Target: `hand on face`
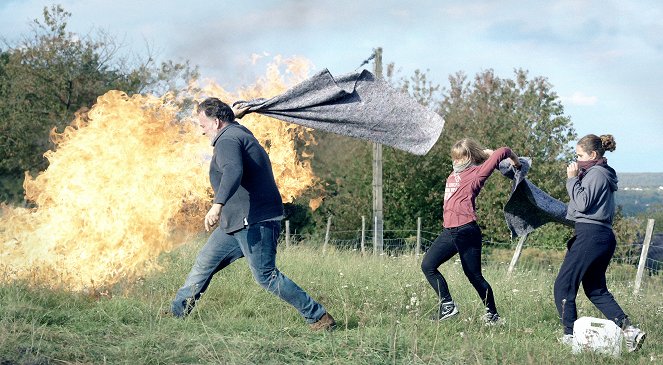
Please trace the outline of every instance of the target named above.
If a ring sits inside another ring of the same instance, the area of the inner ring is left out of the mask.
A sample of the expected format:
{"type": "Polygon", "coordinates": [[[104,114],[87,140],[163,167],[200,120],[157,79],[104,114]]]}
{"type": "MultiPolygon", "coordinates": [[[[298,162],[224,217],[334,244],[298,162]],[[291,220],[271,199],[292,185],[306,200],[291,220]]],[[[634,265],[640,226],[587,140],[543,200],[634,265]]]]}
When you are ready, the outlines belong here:
{"type": "Polygon", "coordinates": [[[578,176],[578,166],[577,162],[571,162],[567,167],[567,177],[570,178],[578,176]]]}

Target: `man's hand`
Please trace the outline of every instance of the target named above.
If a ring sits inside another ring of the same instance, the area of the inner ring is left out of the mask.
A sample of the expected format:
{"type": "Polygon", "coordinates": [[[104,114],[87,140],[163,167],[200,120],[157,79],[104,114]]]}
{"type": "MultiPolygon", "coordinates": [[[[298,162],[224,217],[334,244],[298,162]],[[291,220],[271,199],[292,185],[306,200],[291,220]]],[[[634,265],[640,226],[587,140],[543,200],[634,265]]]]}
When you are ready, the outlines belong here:
{"type": "Polygon", "coordinates": [[[567,177],[570,178],[578,176],[578,166],[576,162],[571,162],[567,167],[567,177]]]}
{"type": "Polygon", "coordinates": [[[209,232],[211,227],[215,225],[219,221],[223,205],[221,204],[213,204],[212,206],[206,215],[204,221],[206,231],[209,232]]]}
{"type": "Polygon", "coordinates": [[[237,119],[241,119],[246,113],[249,108],[249,106],[243,103],[239,103],[237,104],[236,104],[231,107],[237,119]]]}

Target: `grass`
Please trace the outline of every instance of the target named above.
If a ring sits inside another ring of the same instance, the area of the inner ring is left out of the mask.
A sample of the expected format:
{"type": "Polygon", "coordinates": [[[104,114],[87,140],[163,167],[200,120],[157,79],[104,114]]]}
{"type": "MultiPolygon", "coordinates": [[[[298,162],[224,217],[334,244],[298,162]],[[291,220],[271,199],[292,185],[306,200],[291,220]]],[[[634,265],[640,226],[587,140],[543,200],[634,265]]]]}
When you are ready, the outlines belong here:
{"type": "MultiPolygon", "coordinates": [[[[648,332],[648,338],[641,352],[623,354],[617,359],[592,353],[573,355],[555,340],[562,334],[552,299],[552,286],[558,265],[524,265],[509,278],[505,273],[509,263],[490,259],[484,268],[484,273],[494,288],[498,307],[507,324],[497,327],[484,327],[480,320],[484,308],[456,261],[441,266],[460,309],[460,315],[441,323],[427,320],[435,308],[435,297],[419,269],[419,259],[410,256],[390,257],[362,257],[356,252],[330,250],[324,256],[317,247],[294,246],[280,252],[278,259],[280,269],[327,307],[337,320],[339,329],[330,333],[312,333],[296,311],[255,284],[243,259],[218,274],[190,317],[184,320],[159,316],[183,281],[202,242],[196,241],[160,258],[164,270],[134,282],[121,283],[103,292],[75,293],[14,282],[0,285],[0,364],[67,364],[71,363],[110,364],[284,364],[563,364],[576,363],[599,364],[642,364],[663,363],[663,305],[661,301],[662,277],[648,278],[643,294],[632,295],[632,281],[609,278],[609,287],[626,312],[648,332]]],[[[579,316],[602,316],[581,293],[578,302],[579,316]]],[[[610,272],[620,272],[619,268],[611,267],[610,272]]]]}

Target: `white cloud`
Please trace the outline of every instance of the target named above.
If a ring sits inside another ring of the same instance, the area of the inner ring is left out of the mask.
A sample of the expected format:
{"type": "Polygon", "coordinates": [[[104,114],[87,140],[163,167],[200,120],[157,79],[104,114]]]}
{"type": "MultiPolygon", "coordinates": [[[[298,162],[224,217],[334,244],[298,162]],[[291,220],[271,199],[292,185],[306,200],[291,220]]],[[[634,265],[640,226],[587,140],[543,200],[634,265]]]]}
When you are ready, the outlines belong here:
{"type": "Polygon", "coordinates": [[[598,101],[598,96],[590,96],[576,90],[572,95],[568,96],[561,96],[560,98],[563,103],[580,106],[591,106],[595,105],[598,101]]]}

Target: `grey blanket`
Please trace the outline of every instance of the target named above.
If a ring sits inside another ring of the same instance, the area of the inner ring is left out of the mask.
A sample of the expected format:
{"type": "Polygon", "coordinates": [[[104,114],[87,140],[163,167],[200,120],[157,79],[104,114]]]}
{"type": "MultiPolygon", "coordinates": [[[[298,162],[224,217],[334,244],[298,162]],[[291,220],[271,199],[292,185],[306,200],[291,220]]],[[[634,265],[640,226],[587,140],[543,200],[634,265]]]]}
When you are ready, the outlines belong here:
{"type": "Polygon", "coordinates": [[[418,155],[424,155],[430,150],[437,140],[444,126],[444,119],[436,113],[425,108],[409,96],[392,88],[387,82],[376,78],[368,71],[355,72],[335,78],[326,69],[272,99],[256,99],[245,102],[249,107],[248,112],[253,112],[307,127],[385,144],[418,155]]]}
{"type": "Polygon", "coordinates": [[[552,197],[540,189],[526,178],[527,173],[531,165],[531,159],[525,158],[519,158],[522,165],[521,170],[517,170],[506,160],[501,161],[498,168],[503,175],[508,178],[514,180],[509,198],[504,207],[504,214],[506,222],[511,232],[512,236],[521,236],[530,233],[540,226],[550,222],[558,222],[572,227],[575,223],[565,218],[567,206],[562,202],[552,197]]]}

